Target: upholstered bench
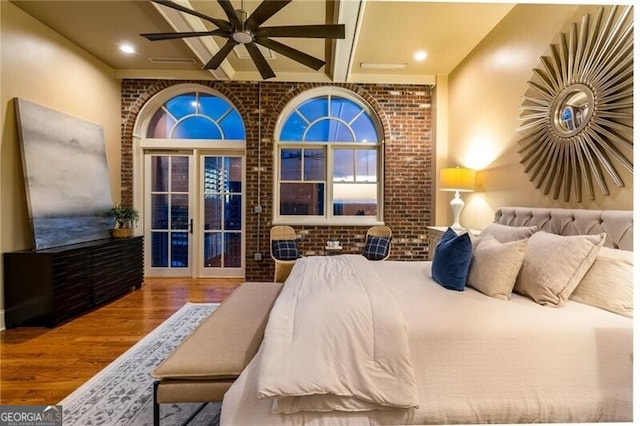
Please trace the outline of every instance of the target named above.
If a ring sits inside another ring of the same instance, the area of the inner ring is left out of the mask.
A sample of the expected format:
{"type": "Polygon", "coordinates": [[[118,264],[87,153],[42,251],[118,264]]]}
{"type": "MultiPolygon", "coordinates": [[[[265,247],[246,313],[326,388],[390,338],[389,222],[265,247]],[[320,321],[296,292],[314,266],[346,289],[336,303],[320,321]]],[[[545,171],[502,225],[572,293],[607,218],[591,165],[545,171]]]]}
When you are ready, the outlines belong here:
{"type": "Polygon", "coordinates": [[[266,324],[272,307],[282,287],[283,283],[258,283],[248,282],[242,284],[189,336],[177,347],[175,351],[150,374],[156,379],[153,386],[154,402],[154,425],[159,425],[159,417],[160,403],[170,403],[201,402],[200,406],[185,423],[190,421],[210,402],[221,401],[225,393],[256,353],[262,341],[266,324]]]}

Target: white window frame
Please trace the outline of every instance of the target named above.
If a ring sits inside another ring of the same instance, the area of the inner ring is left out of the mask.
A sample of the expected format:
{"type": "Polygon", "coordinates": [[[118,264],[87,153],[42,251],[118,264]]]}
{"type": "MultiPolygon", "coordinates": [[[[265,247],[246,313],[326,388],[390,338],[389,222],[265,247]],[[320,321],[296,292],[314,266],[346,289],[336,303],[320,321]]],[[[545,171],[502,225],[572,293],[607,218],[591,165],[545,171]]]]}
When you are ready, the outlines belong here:
{"type": "Polygon", "coordinates": [[[384,224],[384,133],[378,117],[373,108],[363,99],[353,92],[344,88],[331,86],[310,89],[292,99],[284,108],[275,125],[273,159],[274,168],[273,179],[273,224],[310,225],[340,225],[367,226],[384,224]],[[347,142],[302,142],[280,141],[280,135],[286,119],[300,105],[309,99],[327,95],[345,98],[361,106],[372,120],[379,139],[377,143],[347,142]],[[301,215],[280,215],[280,199],[281,149],[324,149],[326,154],[325,201],[325,211],[323,216],[301,215]],[[333,216],[333,189],[334,183],[341,183],[333,181],[333,151],[341,149],[376,149],[378,158],[376,174],[377,178],[377,216],[333,216]]]}

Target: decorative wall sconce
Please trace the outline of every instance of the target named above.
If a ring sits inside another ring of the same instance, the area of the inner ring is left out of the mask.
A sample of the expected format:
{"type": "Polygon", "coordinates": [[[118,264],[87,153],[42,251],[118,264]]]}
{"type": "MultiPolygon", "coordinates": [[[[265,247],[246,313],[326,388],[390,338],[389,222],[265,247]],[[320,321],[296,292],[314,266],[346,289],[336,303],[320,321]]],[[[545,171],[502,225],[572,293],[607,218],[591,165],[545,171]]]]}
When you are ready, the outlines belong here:
{"type": "Polygon", "coordinates": [[[522,106],[521,124],[517,130],[525,134],[519,141],[521,161],[530,180],[547,195],[553,186],[553,198],[557,200],[563,187],[565,201],[569,201],[572,187],[578,202],[582,201],[583,183],[591,199],[595,199],[593,180],[604,195],[609,195],[605,172],[619,188],[625,185],[616,168],[616,164],[633,173],[633,10],[631,5],[621,10],[613,5],[603,21],[604,9],[599,7],[593,23],[589,14],[583,16],[579,29],[574,22],[568,34],[560,33],[558,42],[550,45],[550,56],[540,57],[542,69],[534,68],[522,106]]]}

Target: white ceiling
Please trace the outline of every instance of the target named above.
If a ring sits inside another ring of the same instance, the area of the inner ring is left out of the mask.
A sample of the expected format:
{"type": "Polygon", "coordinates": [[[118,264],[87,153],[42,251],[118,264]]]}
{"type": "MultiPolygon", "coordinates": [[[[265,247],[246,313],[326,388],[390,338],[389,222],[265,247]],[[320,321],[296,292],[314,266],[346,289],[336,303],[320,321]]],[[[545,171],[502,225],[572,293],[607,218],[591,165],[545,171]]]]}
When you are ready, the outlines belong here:
{"type": "MultiPolygon", "coordinates": [[[[337,23],[345,25],[346,38],[335,42],[318,39],[281,38],[276,40],[328,62],[320,71],[315,71],[277,53],[268,62],[277,76],[272,80],[291,81],[322,81],[388,83],[399,82],[433,84],[437,74],[448,75],[513,7],[513,3],[439,2],[396,0],[294,0],[263,24],[269,26],[326,24],[337,23]],[[361,63],[378,64],[407,64],[404,69],[364,69],[361,63]],[[413,54],[420,50],[426,51],[429,57],[421,62],[413,60],[413,54]]],[[[215,29],[210,23],[147,0],[91,1],[11,0],[20,8],[112,67],[119,78],[189,78],[243,80],[261,80],[250,58],[242,59],[233,51],[218,70],[202,70],[202,64],[207,62],[224,43],[225,39],[218,37],[207,37],[151,42],[142,37],[140,33],[209,30],[215,29]],[[119,51],[119,45],[125,42],[132,44],[137,51],[127,56],[119,51]]],[[[216,0],[174,0],[205,15],[226,20],[226,16],[216,0]]],[[[261,0],[231,0],[234,8],[239,9],[242,3],[249,16],[261,0]]]]}

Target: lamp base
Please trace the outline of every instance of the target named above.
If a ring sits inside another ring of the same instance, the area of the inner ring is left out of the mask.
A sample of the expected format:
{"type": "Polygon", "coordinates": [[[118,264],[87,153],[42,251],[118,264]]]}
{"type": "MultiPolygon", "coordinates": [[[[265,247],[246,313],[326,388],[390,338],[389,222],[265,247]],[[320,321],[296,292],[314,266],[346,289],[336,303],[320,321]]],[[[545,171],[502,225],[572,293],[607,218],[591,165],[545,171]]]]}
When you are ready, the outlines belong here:
{"type": "Polygon", "coordinates": [[[461,211],[463,208],[465,203],[460,197],[459,191],[456,191],[453,199],[451,200],[450,205],[453,213],[454,221],[450,227],[454,230],[458,231],[464,229],[460,224],[459,220],[461,211]]]}

